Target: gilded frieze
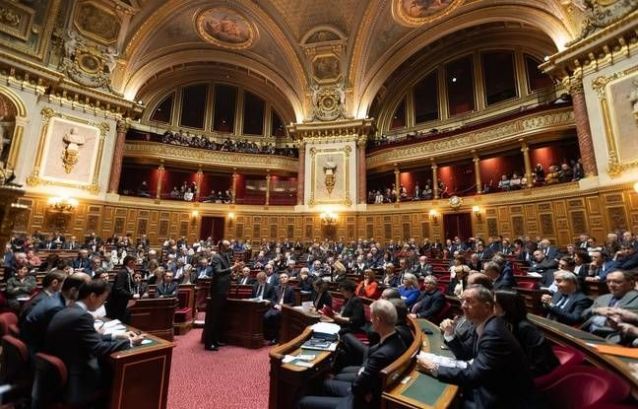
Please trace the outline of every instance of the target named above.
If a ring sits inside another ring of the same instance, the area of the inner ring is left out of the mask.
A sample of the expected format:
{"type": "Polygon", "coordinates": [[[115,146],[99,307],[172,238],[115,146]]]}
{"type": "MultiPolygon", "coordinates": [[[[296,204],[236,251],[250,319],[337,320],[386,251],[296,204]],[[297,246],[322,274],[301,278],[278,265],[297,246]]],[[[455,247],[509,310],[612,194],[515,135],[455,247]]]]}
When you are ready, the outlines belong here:
{"type": "Polygon", "coordinates": [[[125,146],[124,155],[128,157],[145,158],[151,158],[160,160],[194,164],[195,165],[212,165],[230,168],[261,169],[281,170],[285,171],[294,172],[298,171],[298,160],[268,155],[246,154],[230,152],[221,152],[155,143],[146,143],[128,142],[125,146]]]}

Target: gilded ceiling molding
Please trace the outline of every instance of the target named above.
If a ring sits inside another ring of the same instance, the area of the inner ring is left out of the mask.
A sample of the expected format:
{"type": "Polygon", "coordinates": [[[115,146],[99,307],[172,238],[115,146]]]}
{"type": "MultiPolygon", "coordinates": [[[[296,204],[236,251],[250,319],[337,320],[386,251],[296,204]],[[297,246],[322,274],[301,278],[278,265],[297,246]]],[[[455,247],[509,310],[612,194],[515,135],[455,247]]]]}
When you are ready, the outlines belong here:
{"type": "Polygon", "coordinates": [[[410,0],[392,0],[392,14],[394,19],[400,24],[410,27],[418,27],[427,24],[431,24],[447,16],[465,1],[463,0],[437,0],[438,5],[431,2],[426,5],[421,3],[410,0]]]}
{"type": "MultiPolygon", "coordinates": [[[[418,50],[437,40],[461,29],[495,21],[511,21],[524,23],[535,27],[547,34],[554,42],[559,50],[563,44],[572,38],[570,32],[558,18],[547,10],[536,6],[530,0],[529,4],[522,5],[500,4],[471,3],[459,8],[456,14],[431,28],[406,36],[400,41],[395,42],[381,58],[365,73],[361,72],[366,68],[368,58],[365,54],[360,56],[360,60],[353,60],[353,66],[351,73],[355,70],[356,80],[353,84],[354,100],[358,102],[355,117],[365,117],[370,106],[376,94],[390,75],[418,50]]],[[[366,54],[371,49],[365,48],[366,54]]],[[[374,27],[370,27],[370,31],[374,31],[374,27]]]]}
{"type": "Polygon", "coordinates": [[[367,157],[366,164],[368,170],[396,163],[406,163],[424,159],[469,152],[470,150],[492,145],[497,142],[501,144],[517,141],[521,138],[549,131],[555,131],[573,128],[575,125],[572,107],[567,107],[548,113],[538,113],[508,121],[477,131],[471,131],[440,139],[416,143],[406,146],[401,146],[371,154],[367,157]]]}
{"type": "Polygon", "coordinates": [[[124,152],[125,157],[145,159],[146,158],[151,159],[156,162],[161,159],[167,162],[172,162],[192,164],[195,168],[199,165],[222,167],[232,170],[233,168],[252,169],[257,169],[262,170],[267,168],[273,170],[284,171],[294,173],[298,172],[298,160],[294,159],[271,155],[246,154],[231,152],[222,152],[191,148],[172,145],[148,142],[126,142],[124,152]]]}

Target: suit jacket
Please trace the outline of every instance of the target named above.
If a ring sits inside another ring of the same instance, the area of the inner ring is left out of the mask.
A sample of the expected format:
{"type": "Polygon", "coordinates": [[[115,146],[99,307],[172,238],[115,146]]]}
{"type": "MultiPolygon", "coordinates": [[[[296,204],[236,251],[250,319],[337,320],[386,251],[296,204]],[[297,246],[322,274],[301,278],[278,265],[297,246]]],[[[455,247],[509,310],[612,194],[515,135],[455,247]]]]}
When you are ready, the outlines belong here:
{"type": "Polygon", "coordinates": [[[417,301],[412,310],[416,315],[420,318],[430,319],[437,315],[445,305],[445,298],[444,294],[437,289],[431,292],[424,292],[417,301]]]}
{"type": "Polygon", "coordinates": [[[39,352],[43,349],[47,329],[54,315],[58,312],[65,308],[65,301],[61,294],[57,293],[38,302],[26,316],[23,321],[20,328],[20,335],[29,348],[29,350],[32,355],[39,352]]]}
{"type": "MultiPolygon", "coordinates": [[[[263,283],[264,287],[262,297],[263,300],[268,300],[274,302],[275,296],[275,291],[273,286],[267,283],[263,283]]],[[[256,281],[253,285],[251,296],[253,298],[257,297],[257,295],[259,288],[260,283],[256,281]]]]}
{"type": "Polygon", "coordinates": [[[50,295],[42,289],[24,305],[20,314],[19,327],[22,327],[23,322],[31,311],[41,302],[50,297],[50,295]]]}
{"type": "Polygon", "coordinates": [[[72,265],[74,269],[78,269],[83,268],[85,272],[86,271],[90,271],[91,267],[91,263],[89,258],[84,259],[82,258],[77,258],[73,260],[72,265]]]}
{"type": "Polygon", "coordinates": [[[564,297],[560,292],[554,293],[552,301],[552,306],[543,305],[547,313],[547,318],[569,325],[579,324],[583,321],[582,316],[584,311],[592,305],[593,301],[582,292],[581,291],[577,291],[568,297],[567,301],[559,307],[556,304],[564,297]]]}
{"type": "Polygon", "coordinates": [[[241,285],[253,285],[256,281],[256,279],[250,276],[246,277],[243,277],[242,275],[242,277],[238,279],[238,284],[241,285]]]}
{"type": "Polygon", "coordinates": [[[231,281],[231,277],[232,265],[229,253],[218,253],[213,256],[211,263],[213,274],[210,290],[211,298],[215,295],[226,295],[230,287],[231,281]]]}
{"type": "Polygon", "coordinates": [[[494,316],[486,321],[483,329],[483,333],[479,338],[475,331],[471,343],[462,343],[456,338],[446,344],[458,359],[467,360],[474,359],[465,369],[439,366],[437,378],[445,382],[459,385],[464,393],[463,407],[476,409],[480,408],[493,409],[533,408],[538,407],[533,396],[534,386],[529,368],[529,364],[521,347],[502,319],[494,316]]]}
{"type": "Polygon", "coordinates": [[[522,348],[530,365],[530,370],[533,377],[545,375],[549,373],[560,364],[552,349],[550,344],[544,337],[540,330],[526,319],[519,322],[517,326],[512,331],[522,348]]]}
{"type": "Polygon", "coordinates": [[[327,291],[325,291],[321,293],[315,293],[313,292],[312,298],[313,306],[318,310],[322,309],[326,305],[332,308],[332,298],[330,292],[326,290],[327,291]]]}
{"type": "Polygon", "coordinates": [[[124,322],[128,322],[127,315],[127,309],[128,301],[132,298],[134,282],[128,270],[125,268],[118,272],[115,278],[106,306],[107,316],[113,319],[118,319],[124,322]]]}
{"type": "Polygon", "coordinates": [[[350,319],[350,323],[348,327],[342,326],[342,332],[355,332],[360,330],[365,323],[365,314],[363,305],[360,299],[354,295],[345,302],[341,311],[341,315],[350,319]]]}
{"type": "MultiPolygon", "coordinates": [[[[581,327],[587,331],[592,323],[593,315],[592,311],[597,308],[610,306],[613,297],[612,294],[605,294],[596,298],[591,306],[583,312],[582,318],[587,320],[581,327]]],[[[634,290],[631,290],[624,295],[616,304],[617,307],[627,309],[633,312],[638,312],[638,291],[634,290]]],[[[606,326],[597,331],[597,333],[604,336],[616,332],[616,330],[606,326]]]]}
{"type": "Polygon", "coordinates": [[[278,304],[281,300],[283,304],[291,306],[295,305],[296,301],[295,293],[294,288],[289,285],[284,286],[286,287],[277,286],[274,291],[274,295],[273,304],[278,304]]]}
{"type": "Polygon", "coordinates": [[[267,283],[274,287],[277,287],[279,284],[279,274],[274,272],[269,276],[267,276],[267,283]]]}
{"type": "Polygon", "coordinates": [[[382,342],[370,347],[361,372],[355,379],[351,388],[352,399],[354,403],[352,408],[380,408],[382,390],[381,379],[379,375],[381,370],[393,362],[406,350],[406,346],[398,333],[394,332],[382,342]],[[373,396],[370,402],[366,401],[366,397],[369,393],[373,396]]]}
{"type": "Polygon", "coordinates": [[[177,297],[178,283],[174,282],[167,284],[163,283],[163,282],[156,286],[155,296],[156,298],[177,297]]]}
{"type": "Polygon", "coordinates": [[[425,265],[420,265],[422,264],[418,263],[413,267],[412,273],[416,275],[418,277],[430,275],[432,274],[432,267],[430,264],[426,263],[425,265]]]}
{"type": "Polygon", "coordinates": [[[98,334],[93,325],[94,321],[92,316],[77,304],[68,308],[64,308],[53,317],[48,327],[45,337],[45,351],[60,358],[66,365],[68,372],[68,379],[66,395],[66,401],[73,404],[82,405],[93,399],[96,391],[102,386],[104,381],[101,377],[98,359],[107,357],[110,353],[130,348],[130,344],[128,340],[115,341],[109,340],[105,337],[98,334]]]}

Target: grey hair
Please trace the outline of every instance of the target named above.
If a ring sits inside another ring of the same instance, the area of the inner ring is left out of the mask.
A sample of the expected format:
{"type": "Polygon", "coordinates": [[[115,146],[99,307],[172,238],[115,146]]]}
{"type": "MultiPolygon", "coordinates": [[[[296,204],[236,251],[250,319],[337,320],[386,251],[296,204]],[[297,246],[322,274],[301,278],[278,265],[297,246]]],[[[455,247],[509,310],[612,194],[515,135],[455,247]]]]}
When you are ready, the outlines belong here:
{"type": "Polygon", "coordinates": [[[427,275],[429,276],[424,277],[424,281],[425,283],[429,283],[433,285],[437,285],[438,282],[435,276],[431,275],[427,275]]]}
{"type": "Polygon", "coordinates": [[[575,282],[573,283],[578,284],[578,279],[575,274],[569,271],[563,270],[559,270],[554,273],[554,279],[558,279],[570,281],[575,282]]]}
{"type": "Polygon", "coordinates": [[[395,307],[392,303],[387,300],[379,299],[374,302],[370,305],[371,313],[381,321],[386,324],[392,326],[396,325],[397,319],[397,312],[395,307]]]}
{"type": "Polygon", "coordinates": [[[418,281],[415,275],[411,273],[406,273],[403,278],[404,280],[411,281],[413,285],[418,285],[418,281]]]}

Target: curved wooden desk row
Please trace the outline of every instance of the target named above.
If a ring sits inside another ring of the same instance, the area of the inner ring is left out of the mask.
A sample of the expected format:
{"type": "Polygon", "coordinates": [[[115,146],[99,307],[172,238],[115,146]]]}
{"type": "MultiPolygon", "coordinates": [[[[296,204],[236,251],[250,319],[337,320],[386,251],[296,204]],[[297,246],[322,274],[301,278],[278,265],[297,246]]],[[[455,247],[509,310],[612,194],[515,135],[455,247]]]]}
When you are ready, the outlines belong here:
{"type": "MultiPolygon", "coordinates": [[[[415,356],[422,350],[450,355],[448,350],[440,350],[441,341],[439,327],[427,321],[410,319],[409,323],[415,335],[414,341],[396,361],[381,371],[383,390],[382,404],[384,408],[446,408],[453,402],[458,390],[456,386],[443,383],[427,375],[419,373],[416,369],[415,356]],[[421,331],[426,327],[434,333],[428,336],[421,331]]],[[[332,366],[333,353],[301,349],[301,345],[312,336],[311,327],[306,327],[301,334],[286,343],[273,348],[270,352],[271,363],[269,409],[291,409],[296,407],[296,402],[303,396],[320,392],[320,384],[332,366]],[[283,365],[282,360],[285,355],[298,355],[301,354],[315,356],[310,369],[289,363],[283,365]]],[[[304,312],[299,309],[291,308],[300,320],[304,312]]],[[[312,315],[307,315],[307,319],[314,319],[312,315]]]]}

